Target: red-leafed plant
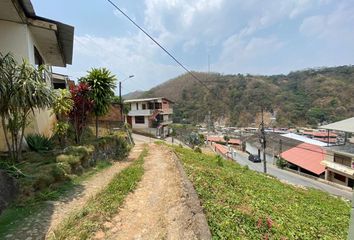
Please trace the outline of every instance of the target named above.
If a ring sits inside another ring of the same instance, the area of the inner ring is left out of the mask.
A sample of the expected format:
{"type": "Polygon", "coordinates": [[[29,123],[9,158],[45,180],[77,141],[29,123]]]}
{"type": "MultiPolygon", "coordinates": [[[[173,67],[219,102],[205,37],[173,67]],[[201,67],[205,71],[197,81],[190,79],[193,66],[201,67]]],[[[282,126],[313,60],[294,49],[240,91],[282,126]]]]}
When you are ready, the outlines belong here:
{"type": "Polygon", "coordinates": [[[71,87],[70,90],[74,104],[73,108],[69,115],[70,121],[74,129],[75,133],[75,140],[76,144],[81,142],[81,138],[83,131],[87,125],[88,117],[93,108],[93,101],[90,97],[90,88],[88,84],[80,82],[79,84],[71,87]]]}

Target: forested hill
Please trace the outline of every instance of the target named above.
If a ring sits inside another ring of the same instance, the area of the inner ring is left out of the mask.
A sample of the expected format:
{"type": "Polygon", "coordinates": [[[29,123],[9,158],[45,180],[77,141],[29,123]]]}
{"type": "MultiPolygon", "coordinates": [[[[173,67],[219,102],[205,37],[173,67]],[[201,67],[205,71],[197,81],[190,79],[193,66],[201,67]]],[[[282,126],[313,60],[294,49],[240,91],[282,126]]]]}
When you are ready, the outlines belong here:
{"type": "Polygon", "coordinates": [[[354,116],[354,66],[341,66],[328,68],[312,69],[292,72],[287,75],[257,76],[251,75],[223,75],[215,73],[210,74],[204,73],[195,73],[211,90],[209,91],[189,75],[185,74],[161,84],[142,94],[141,97],[164,96],[177,102],[174,107],[175,113],[175,121],[185,120],[193,123],[203,122],[207,113],[211,110],[211,117],[215,120],[223,115],[231,125],[248,126],[255,121],[262,105],[267,108],[269,112],[274,112],[276,116],[276,125],[280,126],[309,125],[326,122],[330,122],[354,116]],[[218,95],[217,99],[214,94],[218,95]]]}

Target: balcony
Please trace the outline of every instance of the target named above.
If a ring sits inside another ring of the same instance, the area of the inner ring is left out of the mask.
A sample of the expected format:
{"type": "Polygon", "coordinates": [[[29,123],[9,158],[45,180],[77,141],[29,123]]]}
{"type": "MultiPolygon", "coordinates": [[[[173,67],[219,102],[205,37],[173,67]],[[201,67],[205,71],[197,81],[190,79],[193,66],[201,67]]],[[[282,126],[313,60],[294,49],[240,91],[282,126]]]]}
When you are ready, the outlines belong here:
{"type": "Polygon", "coordinates": [[[328,168],[330,168],[339,172],[352,176],[354,176],[354,169],[344,165],[335,162],[324,160],[326,161],[322,161],[322,164],[326,166],[328,168]]]}
{"type": "Polygon", "coordinates": [[[144,110],[133,110],[129,111],[128,116],[151,116],[153,114],[154,110],[146,109],[144,110]]]}
{"type": "MultiPolygon", "coordinates": [[[[145,109],[143,110],[133,110],[129,111],[128,116],[150,116],[157,110],[155,109],[145,109]]],[[[167,108],[169,109],[158,109],[160,115],[161,114],[173,114],[173,109],[171,108],[167,108]]]]}

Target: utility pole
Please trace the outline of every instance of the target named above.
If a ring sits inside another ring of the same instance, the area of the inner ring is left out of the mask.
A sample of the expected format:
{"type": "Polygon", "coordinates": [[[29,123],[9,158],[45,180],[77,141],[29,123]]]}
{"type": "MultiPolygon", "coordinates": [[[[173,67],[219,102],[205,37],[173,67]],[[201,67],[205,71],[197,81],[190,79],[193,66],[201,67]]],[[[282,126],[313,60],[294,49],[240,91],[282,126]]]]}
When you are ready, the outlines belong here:
{"type": "Polygon", "coordinates": [[[122,82],[124,82],[129,79],[134,77],[134,75],[130,75],[122,81],[119,81],[119,91],[120,107],[121,121],[123,124],[125,120],[124,119],[123,112],[123,108],[124,106],[121,91],[122,93],[122,82]]]}
{"type": "Polygon", "coordinates": [[[261,138],[260,140],[262,145],[263,155],[263,161],[264,173],[267,173],[266,158],[266,139],[264,125],[264,113],[263,115],[264,110],[262,106],[262,114],[261,131],[261,138]]]}
{"type": "Polygon", "coordinates": [[[121,121],[122,123],[124,122],[123,115],[123,101],[121,93],[121,85],[122,87],[121,83],[123,82],[119,81],[119,92],[120,106],[121,121]]]}

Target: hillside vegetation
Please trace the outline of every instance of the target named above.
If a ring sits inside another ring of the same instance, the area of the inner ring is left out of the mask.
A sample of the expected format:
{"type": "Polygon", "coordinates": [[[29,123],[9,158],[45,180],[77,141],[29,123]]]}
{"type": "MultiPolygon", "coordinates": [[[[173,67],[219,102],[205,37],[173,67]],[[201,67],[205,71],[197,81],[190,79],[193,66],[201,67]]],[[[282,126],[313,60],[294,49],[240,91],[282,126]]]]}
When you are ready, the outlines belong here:
{"type": "Polygon", "coordinates": [[[274,178],[251,170],[236,163],[218,158],[214,155],[201,154],[191,150],[175,146],[175,151],[181,160],[188,176],[197,191],[206,215],[213,239],[333,239],[346,239],[349,225],[350,211],[350,205],[342,200],[315,189],[304,189],[285,184],[274,178]]]}
{"type": "Polygon", "coordinates": [[[194,123],[203,122],[209,110],[214,121],[221,117],[225,117],[231,125],[247,126],[256,121],[262,105],[271,113],[276,113],[276,126],[313,125],[320,123],[336,121],[348,117],[354,116],[354,66],[341,66],[337,67],[304,70],[292,72],[287,75],[257,76],[251,75],[223,75],[216,73],[194,73],[211,89],[211,93],[188,74],[182,75],[155,87],[139,96],[142,97],[165,96],[176,102],[174,107],[175,111],[174,117],[176,122],[186,121],[194,123]]]}

